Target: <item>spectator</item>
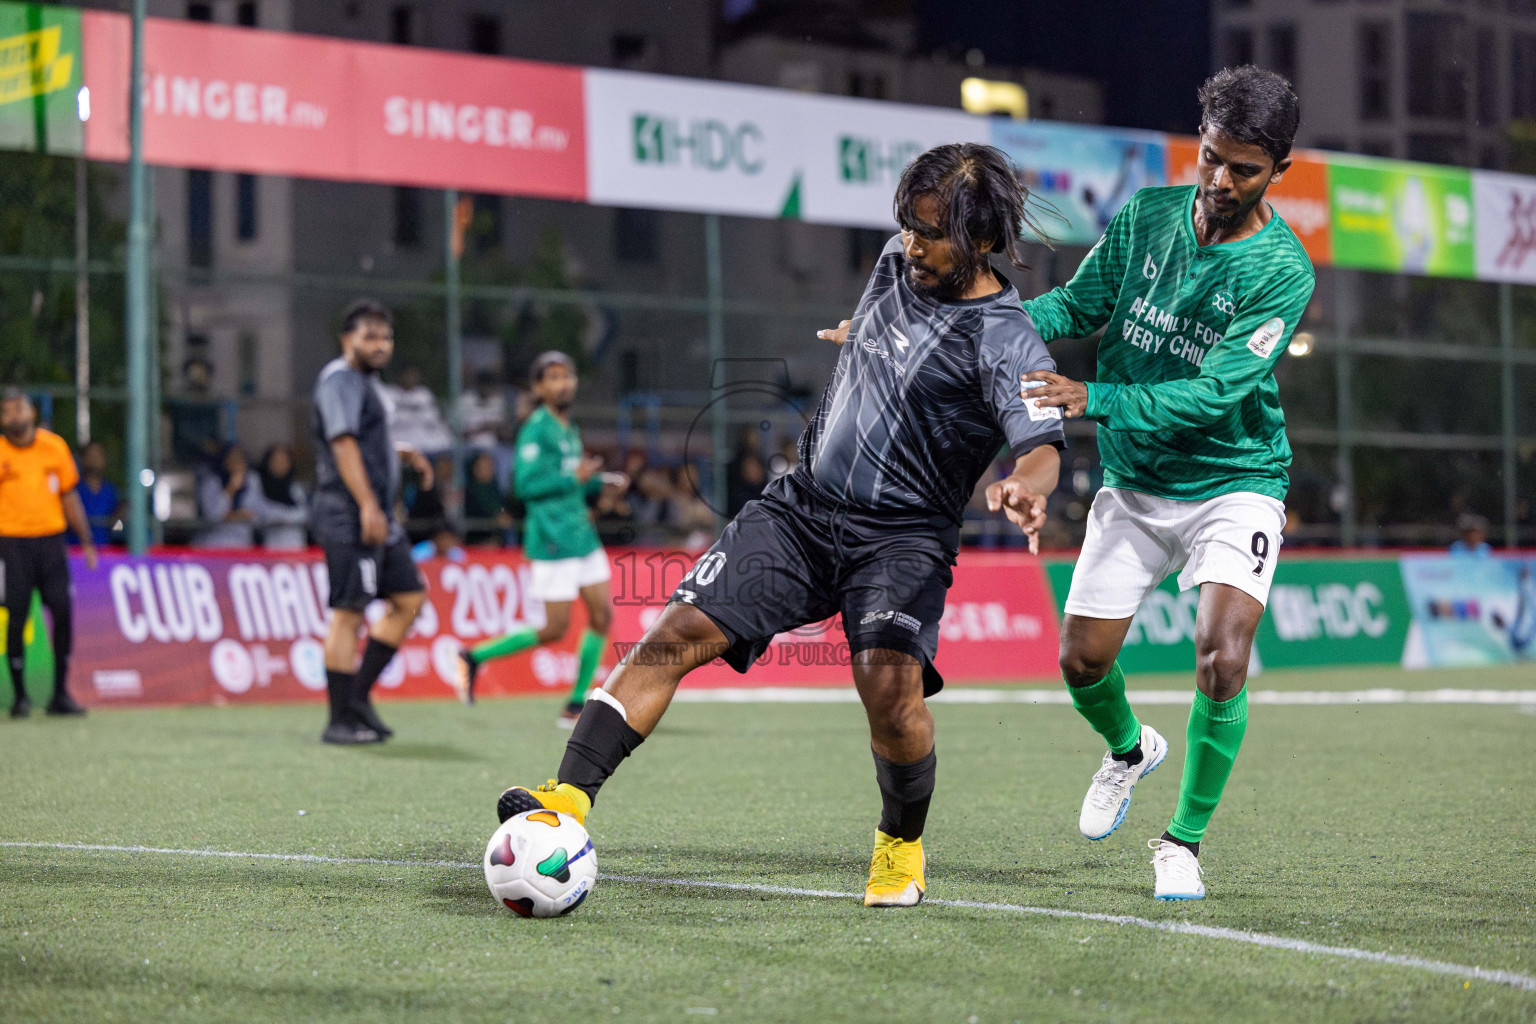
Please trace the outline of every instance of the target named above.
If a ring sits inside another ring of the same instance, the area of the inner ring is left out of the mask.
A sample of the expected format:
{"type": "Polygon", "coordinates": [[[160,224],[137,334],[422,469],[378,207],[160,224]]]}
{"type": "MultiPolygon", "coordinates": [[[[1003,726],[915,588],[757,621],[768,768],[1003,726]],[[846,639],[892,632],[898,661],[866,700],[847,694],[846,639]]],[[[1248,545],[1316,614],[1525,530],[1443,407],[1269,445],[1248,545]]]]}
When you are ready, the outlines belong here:
{"type": "Polygon", "coordinates": [[[466,522],[475,524],[466,528],[466,542],[472,546],[498,546],[505,543],[507,532],[512,525],[512,518],[506,508],[506,497],[497,482],[495,458],[488,452],[479,452],[473,456],[469,466],[465,489],[464,508],[466,522]]]}
{"type": "Polygon", "coordinates": [[[674,488],[670,475],[661,467],[646,465],[634,479],[634,485],[628,497],[638,538],[641,543],[664,543],[667,539],[667,529],[673,518],[672,506],[674,498],[674,488]]]}
{"type": "Polygon", "coordinates": [[[1479,556],[1488,556],[1492,554],[1492,548],[1487,539],[1489,524],[1485,517],[1471,512],[1464,512],[1458,517],[1457,528],[1462,536],[1451,544],[1449,549],[1452,554],[1479,556]]]}
{"type": "Polygon", "coordinates": [[[262,531],[262,545],[269,550],[298,550],[306,547],[309,510],[306,493],[295,480],[291,447],[286,444],[276,444],[266,451],[258,468],[259,487],[254,494],[255,523],[262,531]]]}
{"type": "MultiPolygon", "coordinates": [[[[409,483],[404,490],[404,502],[412,531],[419,531],[440,519],[446,518],[450,507],[453,503],[449,500],[453,485],[453,461],[451,455],[439,455],[433,461],[433,473],[432,488],[422,488],[418,479],[409,483]]],[[[427,539],[431,533],[412,532],[418,539],[427,539]]]]}
{"type": "Polygon", "coordinates": [[[180,394],[166,400],[165,407],[170,426],[172,458],[185,466],[199,466],[220,453],[220,404],[209,394],[213,368],[210,362],[198,356],[192,356],[183,363],[180,394]]]}
{"type": "MultiPolygon", "coordinates": [[[[102,547],[110,543],[112,531],[121,510],[121,502],[117,488],[105,475],[107,460],[105,449],[100,442],[90,442],[81,451],[79,456],[80,482],[76,489],[85,512],[94,544],[102,547]]],[[[68,534],[69,544],[79,545],[79,539],[71,529],[68,534]]]]}
{"type": "Polygon", "coordinates": [[[511,427],[505,398],[500,389],[497,374],[490,370],[481,370],[476,375],[473,389],[463,392],[458,398],[458,409],[466,446],[478,449],[498,449],[511,441],[511,427]]]}
{"type": "Polygon", "coordinates": [[[227,445],[212,464],[206,464],[200,469],[197,491],[199,517],[206,525],[194,539],[194,546],[205,548],[230,548],[251,547],[254,542],[254,527],[257,489],[255,477],[250,473],[244,451],[237,445],[227,445]]]}
{"type": "Polygon", "coordinates": [[[412,547],[412,559],[418,563],[433,559],[443,559],[455,562],[465,562],[467,556],[457,534],[449,520],[441,517],[432,523],[427,538],[412,547]]]}
{"type": "Polygon", "coordinates": [[[676,536],[681,537],[681,546],[690,550],[707,547],[714,539],[715,513],[703,496],[698,468],[695,464],[686,463],[676,471],[671,525],[676,536]]]}
{"type": "Polygon", "coordinates": [[[743,433],[740,444],[727,469],[727,517],[734,518],[748,501],[760,498],[768,480],[768,472],[761,453],[762,441],[757,429],[749,427],[743,433]]]}
{"type": "Polygon", "coordinates": [[[443,418],[434,395],[423,383],[419,368],[408,365],[401,370],[397,385],[385,385],[383,389],[389,401],[389,424],[391,437],[396,445],[411,448],[429,457],[453,449],[453,436],[443,418]]]}

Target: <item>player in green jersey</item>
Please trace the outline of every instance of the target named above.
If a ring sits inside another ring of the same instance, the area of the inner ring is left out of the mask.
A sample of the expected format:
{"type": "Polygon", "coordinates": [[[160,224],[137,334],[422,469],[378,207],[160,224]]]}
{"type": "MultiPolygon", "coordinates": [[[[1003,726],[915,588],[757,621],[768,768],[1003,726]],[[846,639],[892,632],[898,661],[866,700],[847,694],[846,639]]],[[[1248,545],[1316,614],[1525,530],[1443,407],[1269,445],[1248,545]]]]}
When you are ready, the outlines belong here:
{"type": "Polygon", "coordinates": [[[602,652],[611,619],[610,566],[590,518],[586,502],[607,487],[622,488],[629,482],[623,473],[601,473],[602,458],[584,455],[580,434],[568,415],[578,385],[574,364],[568,355],[552,350],[537,357],[530,367],[530,385],[540,404],[518,432],[515,442],[514,492],[525,503],[524,550],[532,565],[527,595],[545,603],[545,620],[543,627],[528,626],[460,652],[459,694],[466,703],[472,703],[476,673],[484,662],[562,640],[568,631],[572,606],[579,595],[586,607],[589,622],[580,639],[576,679],[557,724],[570,729],[579,715],[602,652]]]}
{"type": "Polygon", "coordinates": [[[1090,839],[1104,839],[1123,821],[1135,783],[1158,766],[1169,748],[1162,736],[1138,721],[1125,696],[1124,675],[1116,660],[1138,606],[1165,577],[1177,571],[1181,588],[1200,587],[1196,624],[1197,672],[1182,782],[1173,821],[1152,847],[1157,899],[1202,899],[1199,847],[1241,744],[1247,721],[1245,683],[1254,635],[1266,602],[1281,538],[1291,457],[1273,371],[1311,297],[1315,275],[1302,245],[1263,197],[1288,168],[1300,108],[1287,80],[1247,65],[1215,74],[1199,91],[1202,110],[1198,186],[1143,188],[1121,209],[1069,283],[1023,304],[1044,339],[1087,336],[1102,328],[1096,382],[1084,384],[1046,371],[1023,375],[1025,398],[1095,421],[1106,486],[1095,497],[1082,550],[1074,572],[1061,631],[1060,664],[1074,704],[1110,747],[1083,803],[1079,828],[1090,839]]]}

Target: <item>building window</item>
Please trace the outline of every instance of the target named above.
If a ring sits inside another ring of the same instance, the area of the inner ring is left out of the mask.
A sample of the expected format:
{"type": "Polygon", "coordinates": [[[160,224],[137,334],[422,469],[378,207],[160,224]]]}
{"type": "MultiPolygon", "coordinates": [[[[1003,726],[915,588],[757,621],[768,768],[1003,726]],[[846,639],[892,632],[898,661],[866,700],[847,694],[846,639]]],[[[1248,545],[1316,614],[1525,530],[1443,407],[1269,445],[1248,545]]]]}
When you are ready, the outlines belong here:
{"type": "Polygon", "coordinates": [[[614,68],[636,70],[653,70],[653,42],[649,36],[636,33],[617,33],[611,37],[611,63],[614,68]]]}
{"type": "Polygon", "coordinates": [[[1386,158],[1391,158],[1397,156],[1394,144],[1391,140],[1381,139],[1368,139],[1362,141],[1358,151],[1365,155],[1386,158]]]}
{"type": "Polygon", "coordinates": [[[187,20],[192,21],[209,22],[213,20],[211,3],[203,2],[192,2],[187,5],[187,20]]]}
{"type": "Polygon", "coordinates": [[[1515,32],[1510,36],[1511,58],[1510,100],[1511,104],[1510,117],[1518,119],[1536,117],[1536,33],[1515,32]]]}
{"type": "Polygon", "coordinates": [[[237,385],[240,396],[251,396],[257,394],[259,375],[259,338],[254,332],[243,332],[238,336],[236,353],[237,359],[237,385]]]}
{"type": "Polygon", "coordinates": [[[1362,22],[1357,27],[1357,62],[1360,77],[1359,114],[1361,120],[1385,120],[1391,118],[1391,53],[1390,24],[1382,22],[1362,22]]]}
{"type": "Polygon", "coordinates": [[[1497,44],[1494,30],[1486,27],[1479,29],[1477,37],[1476,77],[1477,85],[1477,121],[1484,126],[1497,126],[1501,121],[1498,110],[1498,75],[1497,44]]]}
{"type": "Polygon", "coordinates": [[[1269,69],[1281,75],[1295,85],[1297,72],[1297,28],[1293,23],[1270,25],[1266,33],[1268,65],[1269,69]]]}
{"type": "Polygon", "coordinates": [[[194,169],[187,172],[187,261],[191,267],[206,268],[211,266],[213,253],[212,232],[212,171],[194,169]]]}
{"type": "Polygon", "coordinates": [[[236,236],[241,241],[253,241],[258,237],[258,211],[257,176],[249,174],[237,174],[236,179],[236,236]]]}
{"type": "Polygon", "coordinates": [[[394,192],[394,220],[393,241],[396,246],[409,248],[419,246],[422,241],[422,213],[421,190],[410,187],[395,187],[394,192]]]}
{"type": "Polygon", "coordinates": [[[471,52],[490,55],[500,54],[501,50],[501,25],[499,19],[493,15],[473,15],[469,22],[469,48],[471,52]]]}
{"type": "Polygon", "coordinates": [[[620,208],[615,211],[615,251],[618,260],[626,262],[650,262],[655,260],[659,253],[660,214],[653,210],[629,208],[620,208]]]}
{"type": "Polygon", "coordinates": [[[851,71],[848,76],[848,95],[856,97],[875,99],[885,99],[887,95],[886,79],[884,75],[876,72],[851,71]]]}
{"type": "Polygon", "coordinates": [[[414,41],[414,15],[413,8],[408,5],[398,5],[391,10],[390,23],[390,41],[395,44],[402,45],[411,45],[414,41]]]}
{"type": "Polygon", "coordinates": [[[1468,68],[1467,25],[1463,16],[1416,12],[1406,14],[1406,47],[1407,109],[1410,116],[1464,119],[1468,112],[1468,68]]]}
{"type": "Polygon", "coordinates": [[[1457,134],[1415,133],[1408,136],[1407,159],[1412,160],[1440,164],[1453,164],[1463,166],[1468,164],[1469,149],[1466,136],[1457,134]]]}
{"type": "Polygon", "coordinates": [[[1227,67],[1234,67],[1253,63],[1255,55],[1253,33],[1248,28],[1228,28],[1223,34],[1222,50],[1224,62],[1227,67]]]}
{"type": "Polygon", "coordinates": [[[257,3],[245,0],[237,5],[236,12],[236,23],[242,27],[258,27],[257,3]]]}

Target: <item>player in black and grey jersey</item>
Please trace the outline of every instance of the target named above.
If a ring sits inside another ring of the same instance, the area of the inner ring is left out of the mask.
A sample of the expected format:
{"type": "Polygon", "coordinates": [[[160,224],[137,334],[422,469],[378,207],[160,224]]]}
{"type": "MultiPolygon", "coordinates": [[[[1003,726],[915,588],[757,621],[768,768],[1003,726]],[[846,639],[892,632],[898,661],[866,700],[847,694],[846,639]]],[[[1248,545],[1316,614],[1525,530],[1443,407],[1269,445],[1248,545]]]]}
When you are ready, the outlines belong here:
{"type": "Polygon", "coordinates": [[[1056,486],[1063,435],[1060,414],[1020,399],[1020,375],[1054,365],[1011,285],[992,272],[987,254],[1002,251],[1019,267],[1028,196],[1003,155],[989,146],[945,145],[923,154],[904,172],[895,201],[902,234],[887,245],[864,292],[814,420],[800,440],[801,464],[744,509],[682,581],[664,612],[584,707],[555,780],[534,790],[513,786],[498,801],[500,818],[542,806],[584,819],[600,786],[658,723],[683,675],[718,656],[744,673],[778,633],[841,615],[858,691],[866,707],[883,806],[865,900],[871,906],[911,906],[926,889],[921,836],[935,779],[934,727],[924,699],[943,684],[934,663],[941,615],[958,548],[962,511],[982,474],[1003,448],[1016,459],[1012,475],[988,488],[989,504],[1032,533],[1043,523],[1045,498],[1056,486]]]}
{"type": "Polygon", "coordinates": [[[398,450],[390,434],[388,403],[377,376],[391,358],[394,342],[391,313],[373,300],[358,300],[344,314],[340,340],[343,354],[323,367],[315,384],[312,423],[316,462],[316,484],[312,533],[324,552],[328,571],[331,618],[324,651],[331,716],[321,739],[330,744],[376,743],[393,734],[374,711],[368,694],[404,638],[425,600],[425,585],[413,561],[408,537],[391,512],[399,489],[401,457],[409,459],[430,488],[432,467],[419,452],[398,450]],[[360,665],[357,656],[357,639],[366,606],[377,597],[387,600],[387,613],[372,625],[360,665]]]}

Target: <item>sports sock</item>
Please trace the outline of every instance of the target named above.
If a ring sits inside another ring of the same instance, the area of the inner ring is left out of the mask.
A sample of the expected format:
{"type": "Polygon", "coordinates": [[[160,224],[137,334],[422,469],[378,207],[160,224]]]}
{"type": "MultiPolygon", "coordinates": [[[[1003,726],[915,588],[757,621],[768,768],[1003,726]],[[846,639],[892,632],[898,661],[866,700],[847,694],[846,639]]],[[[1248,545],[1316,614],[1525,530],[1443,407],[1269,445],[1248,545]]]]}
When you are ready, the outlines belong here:
{"type": "Polygon", "coordinates": [[[568,698],[568,705],[579,706],[585,702],[587,692],[598,665],[604,644],[604,638],[599,634],[589,629],[583,631],[578,651],[578,669],[573,687],[568,698]]]}
{"type": "Polygon", "coordinates": [[[538,631],[531,627],[526,627],[487,641],[469,649],[470,656],[477,664],[494,659],[518,653],[538,645],[538,631]]]}
{"type": "Polygon", "coordinates": [[[356,696],[360,699],[367,699],[372,687],[397,651],[396,647],[370,636],[365,647],[359,668],[355,676],[354,684],[356,696]]]}
{"type": "Polygon", "coordinates": [[[1169,832],[1165,831],[1161,838],[1166,841],[1182,846],[1188,849],[1198,857],[1200,844],[1199,842],[1188,842],[1173,835],[1169,832]]]}
{"type": "Polygon", "coordinates": [[[1168,832],[1171,838],[1187,844],[1199,844],[1219,800],[1245,733],[1248,715],[1246,688],[1230,699],[1219,704],[1199,691],[1195,693],[1186,734],[1186,755],[1178,801],[1168,832]]]}
{"type": "Polygon", "coordinates": [[[347,723],[351,720],[350,703],[354,677],[352,673],[341,672],[327,669],[326,676],[330,715],[330,724],[334,725],[347,723]]]}
{"type": "Polygon", "coordinates": [[[882,813],[878,831],[905,841],[914,841],[920,838],[924,829],[936,777],[936,752],[931,750],[925,757],[910,763],[894,763],[873,752],[876,768],[876,776],[882,798],[882,813]]]}
{"type": "Polygon", "coordinates": [[[599,789],[617,768],[643,741],[644,737],[628,725],[624,715],[612,705],[600,700],[591,700],[585,705],[568,742],[558,773],[558,782],[571,784],[584,791],[594,802],[599,789]]]}
{"type": "MultiPolygon", "coordinates": [[[[18,702],[26,698],[25,679],[25,658],[23,654],[13,654],[6,658],[13,690],[13,702],[18,702]]],[[[21,644],[17,644],[12,650],[20,649],[21,644]]]]}
{"type": "Polygon", "coordinates": [[[1075,708],[1105,740],[1118,759],[1140,745],[1141,726],[1125,696],[1125,677],[1117,660],[1103,679],[1089,686],[1068,688],[1075,708]]]}

